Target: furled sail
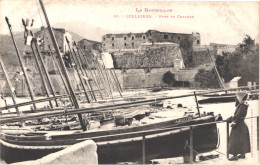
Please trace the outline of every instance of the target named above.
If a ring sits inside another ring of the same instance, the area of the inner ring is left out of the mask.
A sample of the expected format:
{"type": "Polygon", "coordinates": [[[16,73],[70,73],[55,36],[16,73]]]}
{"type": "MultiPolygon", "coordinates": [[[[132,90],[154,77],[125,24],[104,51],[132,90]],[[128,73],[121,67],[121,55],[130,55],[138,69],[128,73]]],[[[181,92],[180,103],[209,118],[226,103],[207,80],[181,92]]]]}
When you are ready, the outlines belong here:
{"type": "Polygon", "coordinates": [[[103,53],[101,54],[104,65],[106,69],[109,69],[114,68],[113,61],[111,54],[107,53],[103,53]]]}

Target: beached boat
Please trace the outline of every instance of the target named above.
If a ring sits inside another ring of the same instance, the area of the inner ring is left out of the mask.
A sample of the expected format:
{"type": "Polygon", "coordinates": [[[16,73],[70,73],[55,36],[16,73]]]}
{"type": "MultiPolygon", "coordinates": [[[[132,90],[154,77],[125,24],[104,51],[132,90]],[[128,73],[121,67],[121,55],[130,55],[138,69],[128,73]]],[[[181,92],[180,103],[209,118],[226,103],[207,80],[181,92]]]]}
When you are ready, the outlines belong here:
{"type": "MultiPolygon", "coordinates": [[[[173,127],[184,126],[215,121],[215,116],[210,115],[199,118],[187,117],[183,117],[172,119],[146,117],[140,121],[138,125],[134,123],[130,126],[117,127],[110,129],[106,129],[90,130],[85,132],[79,131],[44,131],[24,132],[20,131],[19,133],[5,132],[1,132],[1,159],[9,163],[37,159],[49,154],[63,149],[69,146],[88,139],[92,139],[96,142],[97,146],[98,159],[99,163],[137,162],[141,162],[142,158],[142,142],[144,133],[145,133],[146,155],[146,160],[178,156],[183,155],[185,151],[184,148],[187,141],[189,141],[189,128],[175,128],[173,127]]],[[[199,152],[207,152],[216,149],[218,141],[217,129],[216,124],[210,124],[201,126],[194,127],[194,149],[199,152]]]]}
{"type": "MultiPolygon", "coordinates": [[[[216,93],[217,94],[208,94],[202,95],[203,99],[202,99],[197,102],[201,104],[214,103],[222,103],[231,102],[235,102],[236,94],[237,93],[224,93],[220,94],[216,93]]],[[[249,94],[248,99],[253,100],[258,99],[258,93],[254,93],[252,92],[250,93],[249,94]]]]}
{"type": "Polygon", "coordinates": [[[226,94],[217,94],[203,95],[203,99],[199,100],[198,101],[199,104],[214,103],[219,103],[230,102],[234,102],[235,100],[235,95],[236,97],[235,93],[228,93],[226,94]]]}

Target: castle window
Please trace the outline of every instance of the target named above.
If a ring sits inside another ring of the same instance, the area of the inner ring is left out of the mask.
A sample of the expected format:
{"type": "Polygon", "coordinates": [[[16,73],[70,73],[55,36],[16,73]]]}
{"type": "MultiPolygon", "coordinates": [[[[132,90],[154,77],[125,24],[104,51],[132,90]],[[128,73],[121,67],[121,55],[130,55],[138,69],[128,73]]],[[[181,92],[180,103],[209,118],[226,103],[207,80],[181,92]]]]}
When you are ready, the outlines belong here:
{"type": "Polygon", "coordinates": [[[143,40],[145,40],[145,38],[147,37],[143,36],[143,40]]]}
{"type": "Polygon", "coordinates": [[[125,48],[126,47],[126,43],[124,43],[125,48]]]}
{"type": "Polygon", "coordinates": [[[132,40],[134,40],[134,36],[132,36],[132,40]]]}
{"type": "Polygon", "coordinates": [[[172,39],[175,37],[171,36],[171,40],[172,39]]]}
{"type": "Polygon", "coordinates": [[[105,37],[104,36],[103,41],[105,41],[105,37]]]}
{"type": "Polygon", "coordinates": [[[105,44],[102,45],[105,46],[105,44]]]}
{"type": "Polygon", "coordinates": [[[112,40],[114,40],[114,37],[112,37],[112,40]]]}
{"type": "Polygon", "coordinates": [[[86,46],[84,46],[84,49],[86,49],[86,46]]]}
{"type": "Polygon", "coordinates": [[[197,44],[200,44],[200,40],[197,40],[197,44]]]}
{"type": "Polygon", "coordinates": [[[124,40],[126,40],[126,37],[124,37],[124,40]]]}
{"type": "Polygon", "coordinates": [[[134,47],[134,43],[132,43],[132,47],[134,47]]]}
{"type": "Polygon", "coordinates": [[[180,40],[180,36],[178,36],[178,40],[180,40]]]}
{"type": "Polygon", "coordinates": [[[164,39],[168,39],[168,35],[165,34],[164,37],[164,39]]]}
{"type": "Polygon", "coordinates": [[[112,43],[112,47],[114,47],[114,43],[112,43]]]}

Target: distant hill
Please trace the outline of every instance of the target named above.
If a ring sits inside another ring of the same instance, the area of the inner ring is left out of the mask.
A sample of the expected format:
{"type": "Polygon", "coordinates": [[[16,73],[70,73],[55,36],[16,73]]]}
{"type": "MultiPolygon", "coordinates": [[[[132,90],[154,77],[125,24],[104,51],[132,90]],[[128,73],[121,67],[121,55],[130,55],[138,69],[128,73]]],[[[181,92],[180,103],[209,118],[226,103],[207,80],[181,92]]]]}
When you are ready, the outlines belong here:
{"type": "MultiPolygon", "coordinates": [[[[16,52],[14,47],[13,42],[10,35],[0,35],[0,54],[4,62],[4,63],[8,70],[8,66],[12,65],[18,65],[18,61],[16,56],[16,52]]],[[[29,51],[31,50],[30,46],[24,45],[24,32],[19,32],[14,34],[14,38],[15,38],[18,49],[21,54],[26,53],[24,52],[29,51]]],[[[81,36],[76,33],[72,32],[69,31],[69,32],[72,36],[73,40],[74,40],[77,42],[85,38],[81,36]]],[[[35,32],[39,29],[33,29],[34,33],[35,32]]]]}
{"type": "Polygon", "coordinates": [[[77,42],[83,39],[85,38],[81,36],[74,32],[71,31],[67,31],[72,35],[73,40],[77,42]]]}

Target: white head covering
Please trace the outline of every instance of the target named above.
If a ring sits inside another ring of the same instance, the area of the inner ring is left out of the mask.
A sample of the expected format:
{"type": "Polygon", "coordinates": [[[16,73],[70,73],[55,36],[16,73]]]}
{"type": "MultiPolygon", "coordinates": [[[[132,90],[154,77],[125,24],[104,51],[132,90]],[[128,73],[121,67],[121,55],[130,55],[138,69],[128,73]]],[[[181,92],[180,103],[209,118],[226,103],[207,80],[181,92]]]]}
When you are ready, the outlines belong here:
{"type": "Polygon", "coordinates": [[[241,102],[246,100],[248,96],[248,94],[244,92],[240,92],[242,93],[236,93],[236,97],[239,102],[240,104],[241,102]]]}

